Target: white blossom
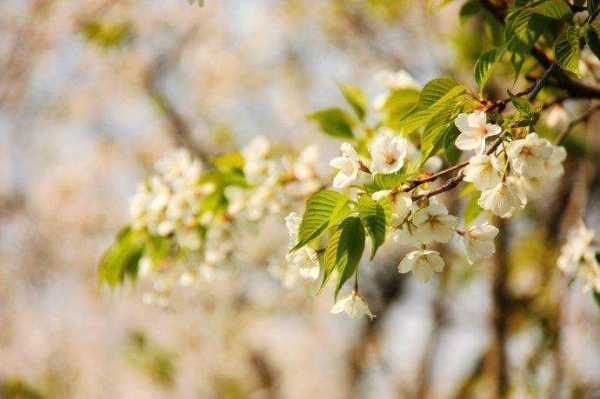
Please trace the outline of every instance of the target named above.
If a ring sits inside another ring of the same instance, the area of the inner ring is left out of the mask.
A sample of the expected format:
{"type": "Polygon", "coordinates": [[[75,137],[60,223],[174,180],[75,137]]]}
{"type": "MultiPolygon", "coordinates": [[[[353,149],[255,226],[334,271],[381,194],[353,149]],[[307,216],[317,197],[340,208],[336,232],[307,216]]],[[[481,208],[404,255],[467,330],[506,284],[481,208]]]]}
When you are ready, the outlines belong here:
{"type": "Polygon", "coordinates": [[[293,248],[297,244],[298,240],[299,228],[302,221],[302,217],[296,212],[290,212],[285,218],[285,224],[288,231],[289,242],[288,245],[288,249],[293,248]]]}
{"type": "Polygon", "coordinates": [[[473,226],[469,228],[461,235],[461,239],[465,247],[467,258],[470,263],[473,263],[481,259],[485,259],[491,257],[495,251],[494,240],[498,233],[498,228],[485,222],[484,224],[473,226]]]}
{"type": "Polygon", "coordinates": [[[414,227],[411,227],[408,223],[403,225],[399,228],[393,233],[392,238],[398,243],[402,245],[417,246],[421,245],[421,242],[413,235],[414,227]]]}
{"type": "Polygon", "coordinates": [[[370,146],[370,152],[372,160],[371,168],[371,172],[375,173],[390,174],[399,170],[403,167],[408,148],[407,140],[390,132],[385,132],[378,135],[370,146]]]}
{"type": "Polygon", "coordinates": [[[544,165],[544,172],[543,176],[547,179],[555,179],[563,175],[564,171],[564,167],[563,164],[567,156],[567,153],[564,147],[560,146],[552,146],[552,153],[546,161],[544,165]]]}
{"type": "MultiPolygon", "coordinates": [[[[291,253],[286,254],[286,260],[291,264],[297,266],[301,277],[307,279],[317,279],[319,276],[320,270],[317,252],[312,248],[308,246],[304,246],[291,253]]],[[[286,216],[285,221],[289,238],[288,249],[295,247],[298,242],[299,229],[302,219],[300,215],[296,212],[292,212],[286,216]]]]}
{"type": "Polygon", "coordinates": [[[374,192],[371,196],[373,200],[378,201],[379,201],[391,195],[392,194],[392,190],[379,190],[381,191],[374,192]]]}
{"type": "Polygon", "coordinates": [[[300,153],[298,157],[295,161],[292,166],[293,173],[296,178],[300,180],[305,180],[314,178],[316,175],[315,169],[319,154],[318,147],[314,145],[309,146],[300,153]]]}
{"type": "Polygon", "coordinates": [[[445,265],[443,260],[438,252],[433,250],[416,250],[406,255],[399,265],[398,269],[400,273],[407,273],[412,271],[417,280],[424,282],[429,282],[433,276],[434,272],[442,272],[445,265]]]}
{"type": "Polygon", "coordinates": [[[388,70],[384,70],[375,74],[375,80],[381,85],[386,87],[390,89],[398,89],[413,88],[417,89],[421,87],[419,84],[407,71],[403,70],[399,70],[394,72],[388,70]]]}
{"type": "Polygon", "coordinates": [[[271,142],[264,136],[257,136],[241,151],[244,159],[244,174],[247,180],[252,184],[258,184],[266,180],[276,178],[281,171],[280,166],[272,160],[270,159],[271,153],[271,142]]]}
{"type": "Polygon", "coordinates": [[[334,179],[332,184],[334,188],[343,188],[348,186],[354,182],[358,177],[360,165],[360,160],[358,155],[350,143],[343,143],[340,148],[342,155],[331,160],[329,165],[339,170],[334,179]]]}
{"type": "Polygon", "coordinates": [[[561,249],[560,255],[558,259],[558,267],[566,273],[572,273],[576,271],[582,258],[587,251],[589,251],[595,235],[594,231],[588,229],[582,221],[579,221],[576,227],[572,228],[568,233],[566,242],[561,249]]]}
{"type": "Polygon", "coordinates": [[[511,217],[516,210],[524,208],[527,203],[527,199],[521,184],[515,177],[510,176],[493,188],[483,191],[478,201],[479,206],[484,209],[490,211],[496,215],[503,218],[511,217]]]}
{"type": "Polygon", "coordinates": [[[523,139],[516,140],[511,142],[507,150],[507,154],[510,160],[513,170],[522,176],[531,177],[538,177],[544,175],[545,171],[546,162],[554,152],[552,144],[548,140],[539,138],[536,133],[530,133],[523,139]]]}
{"type": "Polygon", "coordinates": [[[413,203],[410,193],[400,192],[395,194],[393,205],[392,214],[392,226],[399,226],[406,218],[411,211],[413,203]]]}
{"type": "Polygon", "coordinates": [[[568,126],[571,121],[571,118],[565,108],[561,105],[556,105],[547,113],[545,121],[548,126],[552,128],[560,131],[564,131],[568,126]]]}
{"type": "Polygon", "coordinates": [[[134,229],[146,229],[152,234],[160,236],[167,236],[173,234],[178,245],[182,248],[192,250],[200,249],[202,238],[198,228],[200,212],[199,205],[203,197],[211,191],[209,186],[200,184],[199,178],[203,170],[202,164],[196,160],[185,150],[178,150],[156,163],[157,174],[150,177],[145,183],[141,184],[130,202],[131,224],[134,229]]]}
{"type": "Polygon", "coordinates": [[[284,200],[278,187],[268,184],[264,184],[257,187],[250,195],[247,202],[247,218],[251,221],[258,221],[266,215],[269,214],[277,214],[284,208],[284,200]]]}
{"type": "Polygon", "coordinates": [[[448,209],[443,205],[435,202],[431,202],[428,207],[422,208],[415,212],[412,222],[416,228],[413,235],[422,243],[440,242],[444,243],[449,241],[455,231],[456,221],[456,217],[448,214],[448,209]]]}
{"type": "Polygon", "coordinates": [[[470,114],[459,114],[454,123],[461,133],[460,133],[455,142],[456,147],[462,150],[475,150],[479,153],[481,153],[485,150],[486,138],[500,134],[503,131],[499,125],[487,123],[487,117],[484,111],[477,111],[470,114]]]}
{"type": "Polygon", "coordinates": [[[499,161],[494,155],[479,154],[471,157],[468,164],[464,170],[464,180],[473,183],[478,190],[486,190],[497,186],[501,181],[501,167],[499,161]]]}
{"type": "Polygon", "coordinates": [[[423,165],[422,169],[423,171],[428,173],[432,173],[432,174],[437,172],[440,171],[443,165],[443,161],[441,157],[437,156],[431,156],[423,165]]]}
{"type": "Polygon", "coordinates": [[[596,253],[599,249],[592,244],[595,237],[595,232],[586,228],[581,220],[576,227],[570,230],[565,244],[561,249],[561,253],[558,260],[558,267],[569,276],[579,277],[584,284],[584,290],[586,291],[591,289],[600,292],[600,265],[596,257],[596,253]]]}
{"type": "Polygon", "coordinates": [[[336,314],[344,312],[353,319],[358,319],[367,316],[372,319],[374,316],[371,312],[365,300],[356,292],[352,292],[351,294],[343,298],[338,300],[331,309],[331,313],[336,314]]]}
{"type": "Polygon", "coordinates": [[[320,269],[317,252],[312,248],[308,246],[300,248],[293,252],[286,255],[286,260],[291,264],[299,268],[299,272],[302,278],[315,280],[319,277],[320,269]]]}

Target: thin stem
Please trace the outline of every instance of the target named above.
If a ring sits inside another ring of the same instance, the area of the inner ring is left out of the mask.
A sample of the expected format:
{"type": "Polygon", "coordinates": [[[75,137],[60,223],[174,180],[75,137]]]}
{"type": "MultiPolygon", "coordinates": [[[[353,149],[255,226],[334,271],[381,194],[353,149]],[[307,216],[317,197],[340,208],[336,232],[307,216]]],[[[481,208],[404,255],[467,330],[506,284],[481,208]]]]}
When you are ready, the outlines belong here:
{"type": "Polygon", "coordinates": [[[600,104],[593,107],[585,114],[577,118],[570,122],[566,129],[556,138],[555,143],[556,145],[560,145],[575,126],[579,125],[579,124],[587,122],[596,111],[600,110],[600,104]]]}
{"type": "MultiPolygon", "coordinates": [[[[460,184],[464,178],[464,174],[462,168],[468,164],[468,161],[466,164],[461,166],[461,169],[457,175],[451,178],[444,184],[438,188],[428,192],[419,195],[413,196],[413,200],[417,200],[425,198],[430,198],[434,196],[450,190],[454,188],[460,184]]],[[[503,141],[506,131],[500,134],[497,139],[490,147],[486,152],[486,155],[489,155],[493,153],[503,141]]]]}
{"type": "Polygon", "coordinates": [[[552,63],[545,71],[542,75],[536,82],[528,97],[530,101],[536,100],[535,99],[543,87],[551,73],[553,72],[556,67],[556,63],[552,61],[552,63]]]}

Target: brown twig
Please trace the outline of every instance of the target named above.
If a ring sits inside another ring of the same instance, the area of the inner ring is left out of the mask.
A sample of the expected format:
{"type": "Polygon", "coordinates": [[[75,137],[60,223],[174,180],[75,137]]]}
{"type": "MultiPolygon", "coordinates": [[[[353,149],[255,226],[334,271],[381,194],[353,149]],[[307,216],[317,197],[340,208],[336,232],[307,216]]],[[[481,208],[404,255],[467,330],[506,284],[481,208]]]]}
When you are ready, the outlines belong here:
{"type": "MultiPolygon", "coordinates": [[[[430,198],[434,196],[450,190],[454,188],[460,184],[464,178],[463,169],[468,163],[467,161],[455,166],[453,170],[460,169],[459,173],[453,177],[449,179],[440,187],[429,192],[413,196],[413,200],[417,200],[425,198],[430,198]]],[[[486,152],[487,155],[492,154],[498,147],[501,144],[506,133],[506,131],[499,136],[486,152]]],[[[444,171],[444,174],[449,173],[444,171]]],[[[418,185],[425,183],[423,182],[418,185]]]]}
{"type": "MultiPolygon", "coordinates": [[[[571,98],[600,98],[600,89],[589,86],[570,78],[558,69],[555,69],[549,74],[557,80],[558,86],[569,92],[571,98]]],[[[501,23],[505,23],[506,11],[507,11],[505,6],[498,7],[489,0],[481,0],[481,5],[497,19],[501,23]]],[[[531,51],[531,55],[544,67],[548,70],[554,62],[543,50],[536,46],[534,46],[531,51]]]]}
{"type": "Polygon", "coordinates": [[[144,75],[144,87],[148,95],[153,101],[161,112],[169,126],[169,131],[176,144],[187,149],[197,157],[206,162],[209,158],[202,148],[194,141],[192,131],[185,119],[179,112],[168,96],[164,93],[159,84],[162,76],[168,68],[178,61],[180,54],[187,43],[194,37],[198,27],[194,26],[188,31],[175,47],[157,57],[148,68],[144,75]]]}

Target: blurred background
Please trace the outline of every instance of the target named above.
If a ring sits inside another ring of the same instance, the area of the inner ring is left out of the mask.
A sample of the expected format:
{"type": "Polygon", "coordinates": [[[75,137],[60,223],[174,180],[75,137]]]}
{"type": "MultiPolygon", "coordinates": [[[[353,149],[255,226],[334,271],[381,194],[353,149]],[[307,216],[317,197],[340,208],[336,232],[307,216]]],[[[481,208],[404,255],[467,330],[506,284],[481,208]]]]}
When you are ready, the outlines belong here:
{"type": "Polygon", "coordinates": [[[248,252],[248,271],[215,280],[198,292],[181,292],[174,305],[166,309],[143,305],[140,292],[132,285],[111,293],[100,289],[96,276],[97,261],[127,219],[128,199],[156,160],[182,145],[203,157],[224,153],[248,142],[256,135],[266,135],[282,146],[299,150],[315,142],[322,148],[322,172],[328,175],[327,161],[337,152],[339,143],[321,136],[304,115],[316,109],[341,103],[337,82],[350,82],[365,89],[372,101],[382,89],[373,77],[380,71],[405,69],[420,83],[447,74],[472,84],[470,71],[486,37],[478,21],[460,25],[459,0],[432,14],[425,1],[379,0],[206,0],[203,9],[182,0],[0,0],[0,398],[404,398],[493,397],[495,381],[510,380],[512,398],[600,397],[600,317],[592,299],[576,286],[568,287],[555,269],[557,245],[566,228],[586,209],[588,227],[600,226],[597,161],[571,159],[561,188],[532,207],[520,222],[505,227],[496,259],[470,267],[452,246],[445,249],[450,268],[437,283],[425,285],[395,271],[401,254],[390,244],[361,273],[365,293],[377,318],[372,323],[329,314],[331,295],[312,296],[306,287],[286,288],[268,269],[268,254],[287,246],[282,220],[268,220],[255,242],[241,243],[239,250],[248,252]]]}

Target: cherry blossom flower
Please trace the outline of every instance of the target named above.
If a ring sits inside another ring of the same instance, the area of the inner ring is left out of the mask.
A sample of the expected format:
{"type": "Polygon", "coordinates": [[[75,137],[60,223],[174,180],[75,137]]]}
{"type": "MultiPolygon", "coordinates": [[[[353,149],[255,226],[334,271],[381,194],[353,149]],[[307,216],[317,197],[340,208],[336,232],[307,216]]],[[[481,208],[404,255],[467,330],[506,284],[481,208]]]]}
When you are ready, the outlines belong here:
{"type": "Polygon", "coordinates": [[[375,317],[371,312],[365,300],[356,292],[352,292],[351,294],[343,298],[338,300],[331,309],[331,313],[336,314],[344,312],[353,319],[359,319],[363,317],[363,316],[367,316],[372,319],[375,317]]]}
{"type": "Polygon", "coordinates": [[[434,272],[442,272],[445,265],[443,260],[438,252],[433,250],[418,250],[408,253],[399,264],[398,269],[400,273],[404,273],[413,272],[416,279],[424,283],[428,282],[432,279],[434,272]]]}
{"type": "Polygon", "coordinates": [[[481,153],[485,150],[486,138],[495,136],[501,133],[502,129],[499,125],[487,123],[487,117],[485,112],[477,111],[470,114],[459,114],[454,123],[459,130],[461,132],[455,141],[456,147],[462,150],[475,150],[479,153],[481,153]]]}
{"type": "Polygon", "coordinates": [[[461,239],[464,245],[468,261],[472,264],[478,260],[491,257],[495,251],[494,240],[498,233],[498,228],[485,222],[484,224],[473,226],[469,228],[461,235],[461,239]]]}
{"type": "Polygon", "coordinates": [[[501,182],[501,167],[499,161],[494,155],[479,154],[472,157],[464,170],[464,180],[468,182],[472,182],[478,190],[486,190],[494,187],[501,182]]]}
{"type": "Polygon", "coordinates": [[[412,222],[416,227],[414,234],[415,238],[424,244],[434,242],[448,242],[455,230],[456,222],[456,217],[448,214],[447,208],[443,205],[438,203],[432,202],[430,205],[415,212],[412,222]]]}
{"type": "Polygon", "coordinates": [[[338,189],[346,187],[353,183],[358,177],[360,165],[360,160],[358,154],[351,144],[347,143],[343,143],[340,148],[342,155],[331,160],[329,165],[339,170],[334,179],[332,185],[333,187],[338,189]]]}
{"type": "Polygon", "coordinates": [[[393,233],[392,238],[398,243],[402,245],[417,246],[422,244],[413,234],[414,226],[412,231],[408,224],[404,224],[393,233]]]}
{"type": "Polygon", "coordinates": [[[562,105],[555,105],[547,114],[545,120],[547,125],[552,128],[561,131],[565,130],[568,126],[571,121],[570,115],[562,105]]]}
{"type": "Polygon", "coordinates": [[[392,215],[392,226],[399,226],[406,218],[411,211],[413,204],[412,198],[409,193],[400,192],[395,195],[393,204],[392,215]]]}
{"type": "Polygon", "coordinates": [[[553,146],[551,155],[549,156],[544,165],[545,173],[541,175],[547,179],[555,179],[563,175],[564,171],[564,167],[563,164],[567,156],[567,153],[564,147],[560,146],[553,146]]]}
{"type": "Polygon", "coordinates": [[[544,175],[546,162],[554,152],[552,144],[548,140],[539,138],[536,133],[530,133],[523,139],[516,140],[511,143],[507,150],[507,154],[510,160],[513,170],[520,174],[527,177],[538,177],[544,175]]]}
{"type": "Polygon", "coordinates": [[[584,257],[585,253],[589,251],[595,235],[595,231],[587,229],[583,221],[579,221],[576,226],[569,231],[566,242],[561,249],[561,253],[558,259],[558,267],[566,273],[572,273],[576,271],[579,265],[580,260],[584,257]]]}
{"type": "Polygon", "coordinates": [[[561,249],[561,253],[558,260],[558,267],[569,276],[578,277],[584,282],[584,292],[593,289],[600,293],[600,265],[595,253],[600,249],[593,246],[593,241],[595,236],[595,232],[586,228],[581,220],[577,226],[568,233],[567,241],[561,249]]]}
{"type": "MultiPolygon", "coordinates": [[[[315,250],[307,245],[293,252],[286,255],[286,259],[289,263],[298,267],[301,277],[308,279],[317,279],[320,271],[318,256],[315,250]]],[[[299,228],[302,220],[301,216],[295,212],[291,212],[285,219],[287,229],[289,238],[288,249],[292,248],[297,244],[299,228]]]]}
{"type": "Polygon", "coordinates": [[[399,136],[389,132],[385,132],[378,135],[370,146],[370,152],[372,159],[371,172],[375,173],[390,174],[399,170],[403,167],[408,148],[407,140],[399,136]]]}
{"type": "Polygon", "coordinates": [[[394,72],[388,70],[384,70],[379,72],[375,74],[375,80],[381,85],[386,87],[390,89],[400,89],[413,88],[417,89],[421,87],[419,84],[407,71],[403,70],[399,70],[394,72]]]}
{"type": "Polygon", "coordinates": [[[515,210],[524,208],[527,203],[527,199],[523,188],[520,182],[515,177],[510,176],[493,188],[483,191],[478,201],[479,206],[484,209],[490,211],[496,215],[503,218],[511,217],[515,210]]]}

